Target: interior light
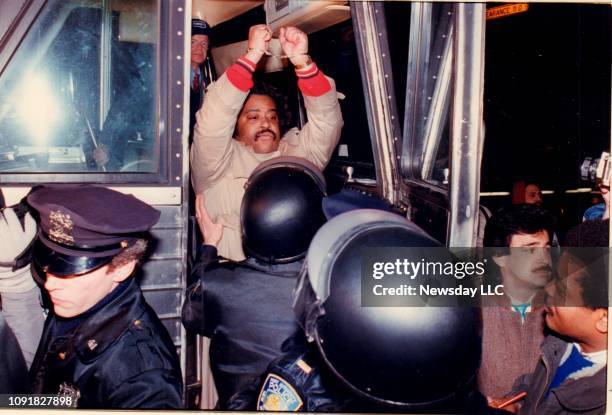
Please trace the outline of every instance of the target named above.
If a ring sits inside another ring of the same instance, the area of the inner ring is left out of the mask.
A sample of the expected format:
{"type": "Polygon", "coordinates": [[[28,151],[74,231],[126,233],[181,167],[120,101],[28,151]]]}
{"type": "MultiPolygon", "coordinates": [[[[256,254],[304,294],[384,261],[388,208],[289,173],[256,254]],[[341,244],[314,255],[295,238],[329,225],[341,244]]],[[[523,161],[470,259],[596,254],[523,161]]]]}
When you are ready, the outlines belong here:
{"type": "Polygon", "coordinates": [[[58,101],[51,90],[49,82],[43,75],[33,74],[26,77],[24,82],[18,93],[19,95],[16,101],[16,108],[17,114],[21,123],[35,141],[37,145],[46,145],[49,135],[57,126],[62,121],[63,113],[58,101]]]}

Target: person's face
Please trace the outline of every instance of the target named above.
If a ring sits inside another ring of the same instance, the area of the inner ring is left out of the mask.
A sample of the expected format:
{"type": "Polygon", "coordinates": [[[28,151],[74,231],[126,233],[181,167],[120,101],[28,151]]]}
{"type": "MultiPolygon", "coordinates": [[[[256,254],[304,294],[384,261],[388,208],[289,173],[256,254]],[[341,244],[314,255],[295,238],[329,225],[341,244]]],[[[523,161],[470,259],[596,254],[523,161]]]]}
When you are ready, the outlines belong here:
{"type": "Polygon", "coordinates": [[[270,153],[278,149],[280,140],[280,126],[276,106],[273,99],[266,95],[251,95],[246,102],[237,120],[237,139],[246,145],[252,147],[255,153],[270,153]]]}
{"type": "Polygon", "coordinates": [[[504,279],[512,279],[515,284],[525,288],[538,289],[545,287],[550,280],[552,268],[552,262],[550,254],[550,239],[548,233],[544,230],[531,234],[518,234],[512,235],[509,246],[511,248],[509,254],[500,257],[496,257],[495,261],[502,269],[502,274],[504,279]]]}
{"type": "Polygon", "coordinates": [[[592,335],[594,326],[596,327],[601,317],[602,309],[593,309],[586,307],[577,307],[553,306],[546,308],[546,323],[549,328],[559,334],[570,338],[577,341],[586,340],[592,335]]]}
{"type": "Polygon", "coordinates": [[[538,206],[542,204],[542,194],[541,190],[538,185],[532,184],[528,184],[525,189],[525,204],[534,204],[538,206]]]}
{"type": "Polygon", "coordinates": [[[205,60],[207,56],[209,43],[209,39],[207,35],[198,34],[191,37],[191,61],[192,65],[201,65],[205,60]]]}
{"type": "Polygon", "coordinates": [[[108,264],[89,273],[78,276],[62,278],[55,276],[51,273],[46,273],[46,281],[44,285],[50,296],[55,314],[64,318],[71,318],[82,314],[94,306],[107,295],[122,281],[127,278],[124,273],[129,272],[128,277],[132,273],[124,268],[131,265],[131,271],[135,265],[135,260],[134,262],[108,272],[108,264]]]}

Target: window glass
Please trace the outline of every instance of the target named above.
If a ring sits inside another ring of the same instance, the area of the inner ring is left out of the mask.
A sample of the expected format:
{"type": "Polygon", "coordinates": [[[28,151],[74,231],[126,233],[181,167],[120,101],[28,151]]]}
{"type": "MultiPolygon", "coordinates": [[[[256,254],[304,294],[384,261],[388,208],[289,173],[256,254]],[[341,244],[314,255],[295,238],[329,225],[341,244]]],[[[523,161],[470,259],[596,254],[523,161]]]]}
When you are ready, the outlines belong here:
{"type": "Polygon", "coordinates": [[[411,3],[407,2],[384,2],[384,12],[387,34],[387,39],[390,52],[394,85],[394,89],[399,117],[400,127],[403,129],[407,75],[408,62],[409,40],[411,16],[411,3]]]}
{"type": "Polygon", "coordinates": [[[325,74],[333,78],[337,89],[343,96],[340,102],[344,122],[339,145],[332,157],[332,163],[350,163],[355,166],[364,166],[364,170],[359,170],[358,177],[370,173],[374,173],[373,166],[374,162],[361,76],[352,22],[349,20],[309,35],[309,52],[325,74]]]}
{"type": "Polygon", "coordinates": [[[0,172],[56,172],[61,173],[88,172],[158,172],[160,146],[156,118],[156,82],[157,0],[139,0],[109,2],[95,1],[49,1],[29,31],[0,78],[0,172]]]}
{"type": "Polygon", "coordinates": [[[449,139],[450,71],[442,68],[450,68],[450,30],[452,19],[452,3],[425,3],[407,8],[408,14],[403,16],[399,5],[389,3],[385,5],[388,30],[399,25],[396,21],[413,22],[414,28],[404,22],[405,27],[418,34],[409,46],[409,36],[391,36],[390,46],[394,72],[395,90],[405,139],[402,150],[402,164],[405,177],[425,180],[436,185],[447,186],[449,155],[448,149],[449,139]],[[415,26],[413,15],[420,15],[421,26],[415,26]]]}

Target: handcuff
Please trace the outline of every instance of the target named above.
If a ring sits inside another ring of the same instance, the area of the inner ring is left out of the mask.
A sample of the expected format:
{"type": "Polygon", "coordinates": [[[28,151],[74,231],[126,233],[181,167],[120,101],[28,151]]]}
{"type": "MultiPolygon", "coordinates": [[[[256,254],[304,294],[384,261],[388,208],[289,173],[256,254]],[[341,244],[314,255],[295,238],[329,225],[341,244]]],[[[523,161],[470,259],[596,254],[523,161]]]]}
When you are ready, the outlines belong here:
{"type": "Polygon", "coordinates": [[[275,55],[270,52],[266,50],[261,50],[263,49],[248,47],[246,53],[254,51],[273,58],[279,59],[283,59],[285,58],[290,59],[297,56],[307,56],[307,60],[304,64],[294,65],[295,69],[300,70],[305,68],[314,62],[313,61],[310,56],[311,55],[306,54],[286,55],[275,55]]]}

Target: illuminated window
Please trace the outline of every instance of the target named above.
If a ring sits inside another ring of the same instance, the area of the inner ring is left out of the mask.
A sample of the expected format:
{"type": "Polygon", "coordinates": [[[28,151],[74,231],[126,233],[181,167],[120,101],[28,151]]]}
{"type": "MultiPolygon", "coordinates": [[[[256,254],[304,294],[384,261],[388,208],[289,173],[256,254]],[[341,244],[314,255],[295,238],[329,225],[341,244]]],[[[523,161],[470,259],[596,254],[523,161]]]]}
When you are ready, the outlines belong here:
{"type": "Polygon", "coordinates": [[[152,173],[159,171],[160,147],[156,105],[157,49],[158,37],[157,0],[103,1],[56,1],[49,1],[30,29],[0,78],[0,172],[28,173],[33,172],[67,173],[140,172],[152,173]]]}

